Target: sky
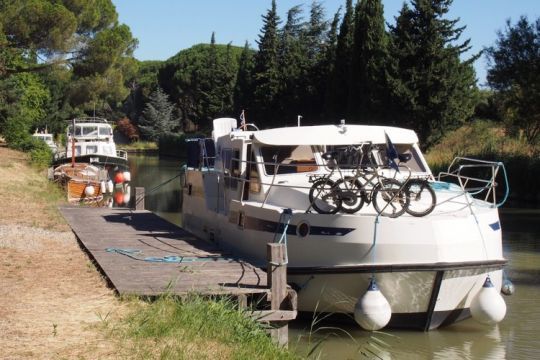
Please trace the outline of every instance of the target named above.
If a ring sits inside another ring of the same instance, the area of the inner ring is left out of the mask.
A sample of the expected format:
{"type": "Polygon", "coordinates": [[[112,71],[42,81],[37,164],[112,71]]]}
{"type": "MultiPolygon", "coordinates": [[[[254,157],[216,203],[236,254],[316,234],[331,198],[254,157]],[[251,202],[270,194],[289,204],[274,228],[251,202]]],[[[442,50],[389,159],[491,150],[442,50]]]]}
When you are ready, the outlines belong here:
{"type": "MultiPolygon", "coordinates": [[[[217,43],[243,46],[247,40],[251,47],[256,49],[262,23],[262,16],[270,8],[271,0],[112,0],[116,7],[119,15],[119,21],[128,25],[139,42],[135,57],[140,60],[165,60],[182,50],[200,43],[209,43],[213,31],[215,33],[217,43]]],[[[497,31],[505,30],[507,18],[515,23],[521,15],[527,16],[530,22],[540,18],[540,0],[454,0],[447,18],[452,19],[460,18],[459,26],[467,26],[460,40],[471,39],[472,50],[465,56],[474,54],[486,47],[494,45],[497,37],[497,31]]],[[[308,17],[310,0],[276,0],[278,13],[282,20],[286,19],[286,12],[295,5],[304,4],[304,17],[308,17]]],[[[386,23],[393,24],[403,4],[403,0],[383,0],[386,23]]],[[[327,18],[331,19],[340,6],[344,7],[345,0],[321,0],[326,10],[327,18]]],[[[482,86],[485,82],[487,62],[484,56],[475,62],[478,83],[482,86]]]]}

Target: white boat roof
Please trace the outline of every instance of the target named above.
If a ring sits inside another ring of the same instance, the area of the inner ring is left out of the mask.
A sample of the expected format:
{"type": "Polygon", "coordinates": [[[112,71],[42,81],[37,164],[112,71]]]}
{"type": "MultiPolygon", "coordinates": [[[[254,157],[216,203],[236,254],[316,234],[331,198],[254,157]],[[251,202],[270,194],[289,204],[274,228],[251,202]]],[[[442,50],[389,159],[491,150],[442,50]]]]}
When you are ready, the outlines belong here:
{"type": "Polygon", "coordinates": [[[348,145],[359,144],[368,142],[377,143],[385,143],[385,131],[393,143],[410,144],[418,143],[418,138],[415,132],[411,130],[402,128],[383,126],[361,125],[322,125],[320,126],[312,126],[290,127],[279,128],[257,131],[253,132],[253,141],[256,142],[269,145],[348,145]]]}

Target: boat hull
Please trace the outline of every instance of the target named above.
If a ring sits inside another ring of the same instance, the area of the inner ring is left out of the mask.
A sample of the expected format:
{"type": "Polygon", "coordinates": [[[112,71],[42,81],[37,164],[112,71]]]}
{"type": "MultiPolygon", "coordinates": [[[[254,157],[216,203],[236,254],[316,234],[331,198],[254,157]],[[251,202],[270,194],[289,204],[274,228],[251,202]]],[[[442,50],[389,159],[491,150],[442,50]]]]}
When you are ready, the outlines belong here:
{"type": "MultiPolygon", "coordinates": [[[[117,166],[122,170],[128,169],[128,163],[126,158],[96,154],[89,155],[81,155],[75,157],[75,163],[84,163],[91,164],[96,166],[105,167],[109,168],[117,166]]],[[[62,157],[57,159],[53,163],[53,167],[73,162],[71,157],[62,157]]]]}
{"type": "Polygon", "coordinates": [[[225,205],[218,186],[212,185],[213,174],[188,170],[183,197],[183,226],[198,236],[212,241],[261,267],[266,267],[266,243],[284,240],[287,244],[288,266],[288,282],[298,290],[298,311],[353,314],[355,302],[365,293],[371,276],[375,276],[378,285],[392,307],[392,316],[389,326],[429,330],[469,317],[470,303],[489,275],[498,290],[502,286],[502,268],[506,262],[502,255],[501,233],[497,209],[485,208],[475,214],[465,211],[428,216],[420,218],[404,215],[398,218],[379,217],[371,214],[339,215],[327,215],[294,210],[289,218],[281,207],[249,201],[231,200],[225,205]]]}

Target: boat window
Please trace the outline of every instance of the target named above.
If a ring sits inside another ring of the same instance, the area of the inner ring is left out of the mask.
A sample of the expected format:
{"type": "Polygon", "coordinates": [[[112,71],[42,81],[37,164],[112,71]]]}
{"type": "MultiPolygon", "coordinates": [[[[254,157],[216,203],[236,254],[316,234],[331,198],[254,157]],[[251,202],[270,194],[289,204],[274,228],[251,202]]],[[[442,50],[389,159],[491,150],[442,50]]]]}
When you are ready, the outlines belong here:
{"type": "MultiPolygon", "coordinates": [[[[75,126],[75,136],[80,136],[82,132],[82,127],[80,126],[75,126]]],[[[73,134],[72,130],[72,126],[69,126],[68,131],[69,135],[71,135],[73,134]]]]}
{"type": "Polygon", "coordinates": [[[105,135],[103,136],[112,135],[112,130],[110,128],[106,127],[100,127],[99,130],[99,135],[105,135]]]}
{"type": "Polygon", "coordinates": [[[93,146],[86,146],[86,154],[93,154],[97,153],[97,146],[95,145],[91,145],[93,146]]]}
{"type": "Polygon", "coordinates": [[[260,193],[261,189],[261,183],[258,169],[256,157],[254,152],[252,152],[251,155],[251,161],[248,166],[249,172],[249,182],[250,180],[249,189],[250,193],[260,193]]]}
{"type": "Polygon", "coordinates": [[[84,126],[82,131],[83,133],[82,135],[88,136],[89,135],[96,135],[98,134],[98,130],[97,126],[84,126]]]}
{"type": "Polygon", "coordinates": [[[231,149],[223,149],[222,154],[224,164],[230,176],[225,176],[225,186],[232,189],[236,189],[237,187],[240,175],[240,151],[231,149]]]}
{"type": "Polygon", "coordinates": [[[292,146],[265,146],[261,147],[261,154],[263,158],[265,171],[267,175],[282,174],[299,173],[316,171],[317,167],[311,146],[307,145],[294,145],[292,146]]]}
{"type": "MultiPolygon", "coordinates": [[[[414,147],[410,144],[394,144],[398,154],[411,154],[412,158],[403,164],[408,167],[414,172],[426,172],[427,170],[421,160],[421,156],[414,147]]],[[[388,160],[386,154],[386,149],[385,145],[380,145],[379,148],[378,155],[380,159],[380,164],[388,165],[388,160]]]]}
{"type": "Polygon", "coordinates": [[[378,163],[376,156],[377,152],[371,150],[371,144],[367,144],[360,145],[337,145],[327,146],[325,152],[335,152],[337,155],[336,159],[338,166],[342,169],[354,169],[358,167],[372,167],[373,165],[378,163]]]}

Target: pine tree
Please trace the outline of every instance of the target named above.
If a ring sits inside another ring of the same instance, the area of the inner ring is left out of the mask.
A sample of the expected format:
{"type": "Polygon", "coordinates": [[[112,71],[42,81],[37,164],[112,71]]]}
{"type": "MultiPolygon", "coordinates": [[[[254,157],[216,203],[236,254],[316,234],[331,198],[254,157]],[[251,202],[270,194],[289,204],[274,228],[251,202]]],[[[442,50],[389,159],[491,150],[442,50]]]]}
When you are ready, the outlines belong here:
{"type": "Polygon", "coordinates": [[[276,101],[276,96],[279,91],[278,47],[278,27],[280,20],[277,14],[275,0],[272,0],[271,7],[263,18],[263,26],[258,42],[259,50],[254,59],[255,64],[253,76],[254,84],[254,108],[252,112],[256,114],[256,122],[263,126],[270,125],[272,118],[272,114],[276,101]]]}
{"type": "Polygon", "coordinates": [[[354,40],[350,72],[350,79],[348,99],[349,114],[357,121],[371,123],[380,123],[383,118],[382,110],[384,109],[385,95],[385,70],[387,59],[387,35],[385,30],[383,7],[381,0],[360,0],[357,4],[355,11],[354,40]]]}
{"type": "Polygon", "coordinates": [[[170,103],[168,95],[159,87],[149,96],[149,101],[146,105],[141,117],[139,119],[139,127],[142,133],[145,138],[156,142],[160,136],[171,132],[178,124],[177,119],[174,118],[174,105],[170,103]]]}
{"type": "Polygon", "coordinates": [[[354,38],[354,13],[352,4],[352,0],[347,0],[344,14],[337,39],[335,59],[335,64],[330,77],[329,86],[329,90],[326,97],[326,111],[328,115],[341,119],[345,117],[347,112],[347,107],[349,87],[349,81],[350,63],[352,56],[352,50],[354,38]]]}
{"type": "Polygon", "coordinates": [[[432,144],[442,136],[444,131],[458,127],[473,114],[477,93],[475,74],[472,64],[479,54],[465,61],[460,61],[460,55],[470,49],[469,40],[456,45],[465,27],[456,27],[458,20],[449,20],[444,18],[453,0],[412,0],[412,9],[405,4],[397,19],[396,25],[391,28],[391,47],[390,88],[392,92],[392,101],[396,106],[393,110],[393,117],[399,125],[413,127],[418,133],[425,146],[432,144]]]}

